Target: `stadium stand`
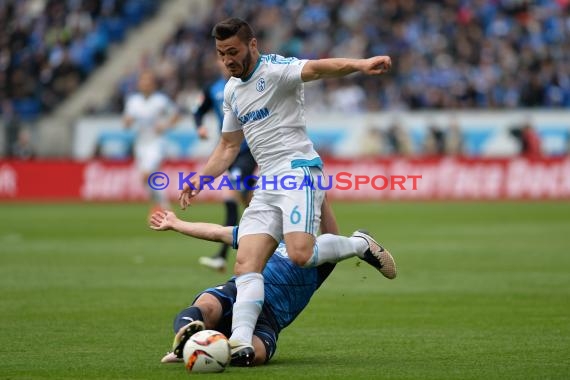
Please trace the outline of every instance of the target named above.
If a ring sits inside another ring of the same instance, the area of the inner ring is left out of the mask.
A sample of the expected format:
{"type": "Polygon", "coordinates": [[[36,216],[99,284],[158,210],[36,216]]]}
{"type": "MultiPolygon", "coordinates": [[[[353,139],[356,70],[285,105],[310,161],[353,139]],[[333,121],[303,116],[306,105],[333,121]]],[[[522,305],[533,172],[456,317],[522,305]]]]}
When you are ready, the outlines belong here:
{"type": "Polygon", "coordinates": [[[0,27],[3,32],[0,38],[0,102],[2,106],[2,112],[25,122],[35,121],[38,117],[52,110],[64,99],[74,92],[96,67],[105,61],[110,45],[123,40],[127,31],[155,13],[160,3],[150,0],[15,0],[0,2],[0,27]]]}
{"type": "MultiPolygon", "coordinates": [[[[184,103],[183,95],[191,92],[212,77],[210,61],[214,53],[209,31],[214,23],[228,16],[238,16],[251,21],[260,37],[262,51],[303,58],[318,58],[340,56],[362,57],[387,53],[395,58],[393,73],[381,81],[363,77],[347,81],[323,81],[308,100],[315,107],[353,112],[392,109],[469,109],[473,108],[508,109],[519,107],[538,107],[561,108],[570,106],[570,2],[566,0],[551,1],[543,0],[460,1],[456,0],[439,1],[307,0],[260,0],[246,1],[231,0],[216,2],[209,18],[202,27],[187,27],[184,23],[165,45],[161,55],[149,64],[157,68],[167,92],[184,103]]],[[[124,78],[117,88],[113,100],[106,111],[120,111],[125,93],[132,88],[132,78],[124,78]]]]}

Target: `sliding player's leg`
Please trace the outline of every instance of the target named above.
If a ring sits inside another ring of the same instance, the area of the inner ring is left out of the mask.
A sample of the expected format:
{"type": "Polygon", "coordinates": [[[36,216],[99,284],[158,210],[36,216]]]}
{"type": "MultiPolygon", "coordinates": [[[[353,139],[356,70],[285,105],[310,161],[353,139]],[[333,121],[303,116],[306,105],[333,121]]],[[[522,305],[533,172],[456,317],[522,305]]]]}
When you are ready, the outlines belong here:
{"type": "Polygon", "coordinates": [[[182,359],[182,351],[185,344],[190,337],[197,332],[207,329],[212,329],[220,332],[229,337],[231,330],[231,326],[232,308],[236,298],[236,286],[234,281],[231,280],[226,283],[206,290],[198,295],[191,306],[182,310],[174,319],[173,328],[175,335],[172,348],[172,352],[167,353],[160,362],[165,363],[180,362],[182,359]]]}

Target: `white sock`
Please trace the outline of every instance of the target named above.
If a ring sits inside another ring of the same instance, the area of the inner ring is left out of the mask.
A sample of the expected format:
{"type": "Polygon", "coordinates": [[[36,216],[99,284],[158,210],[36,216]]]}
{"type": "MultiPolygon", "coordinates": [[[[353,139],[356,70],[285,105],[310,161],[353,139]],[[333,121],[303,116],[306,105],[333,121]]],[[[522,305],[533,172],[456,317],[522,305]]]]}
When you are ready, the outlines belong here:
{"type": "Polygon", "coordinates": [[[230,339],[251,344],[254,330],[257,320],[261,311],[264,300],[264,284],[262,274],[253,272],[241,275],[236,278],[236,282],[237,292],[236,301],[233,307],[232,334],[230,339]]]}
{"type": "Polygon", "coordinates": [[[304,266],[305,267],[314,267],[326,263],[337,263],[341,261],[355,256],[362,257],[365,251],[369,248],[367,243],[364,239],[357,237],[347,237],[330,234],[324,234],[317,237],[312,256],[304,266]]]}

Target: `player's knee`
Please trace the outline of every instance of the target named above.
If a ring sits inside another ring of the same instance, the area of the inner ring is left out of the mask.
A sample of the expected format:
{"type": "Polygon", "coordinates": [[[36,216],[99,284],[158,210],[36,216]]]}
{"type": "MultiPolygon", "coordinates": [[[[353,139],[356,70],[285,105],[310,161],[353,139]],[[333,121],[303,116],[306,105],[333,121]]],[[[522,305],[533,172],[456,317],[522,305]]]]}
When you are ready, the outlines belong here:
{"type": "Polygon", "coordinates": [[[259,263],[254,260],[248,260],[244,258],[237,257],[234,267],[234,271],[235,275],[241,275],[247,273],[254,272],[259,273],[263,272],[264,262],[259,263]]]}
{"type": "Polygon", "coordinates": [[[303,266],[310,261],[313,255],[314,248],[315,244],[315,238],[311,235],[306,233],[298,232],[293,232],[285,236],[285,241],[287,252],[289,257],[292,262],[299,266],[303,266]]]}
{"type": "Polygon", "coordinates": [[[203,293],[196,301],[193,305],[199,308],[202,313],[204,323],[207,329],[214,329],[221,317],[222,311],[222,307],[218,299],[212,295],[207,293],[203,293]]]}
{"type": "Polygon", "coordinates": [[[313,254],[313,245],[303,244],[305,245],[295,245],[292,247],[287,246],[287,250],[289,257],[293,263],[299,266],[303,266],[310,261],[313,254]]]}

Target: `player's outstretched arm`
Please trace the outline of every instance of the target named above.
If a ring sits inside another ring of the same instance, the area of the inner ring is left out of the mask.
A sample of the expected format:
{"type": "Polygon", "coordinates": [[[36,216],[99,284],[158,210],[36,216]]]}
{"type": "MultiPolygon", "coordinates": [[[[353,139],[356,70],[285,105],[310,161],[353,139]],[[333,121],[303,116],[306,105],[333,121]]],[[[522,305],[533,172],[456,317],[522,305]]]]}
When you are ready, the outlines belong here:
{"type": "Polygon", "coordinates": [[[180,220],[172,211],[155,211],[150,218],[150,228],[157,231],[162,231],[173,230],[185,235],[199,239],[217,242],[221,242],[230,245],[233,243],[233,227],[227,227],[216,224],[208,223],[197,223],[180,220]]]}
{"type": "Polygon", "coordinates": [[[185,182],[182,190],[179,195],[180,206],[184,210],[190,203],[191,198],[196,196],[200,192],[202,184],[206,183],[206,178],[216,178],[223,174],[235,160],[240,150],[241,143],[244,138],[243,132],[239,130],[232,132],[224,132],[216,148],[209,158],[207,163],[200,173],[190,179],[191,186],[185,182]]]}
{"type": "Polygon", "coordinates": [[[357,72],[361,72],[368,75],[380,75],[390,71],[391,65],[391,58],[388,56],[377,56],[364,59],[334,58],[314,60],[310,60],[304,65],[301,73],[301,77],[304,82],[325,78],[332,78],[345,76],[357,72]]]}

